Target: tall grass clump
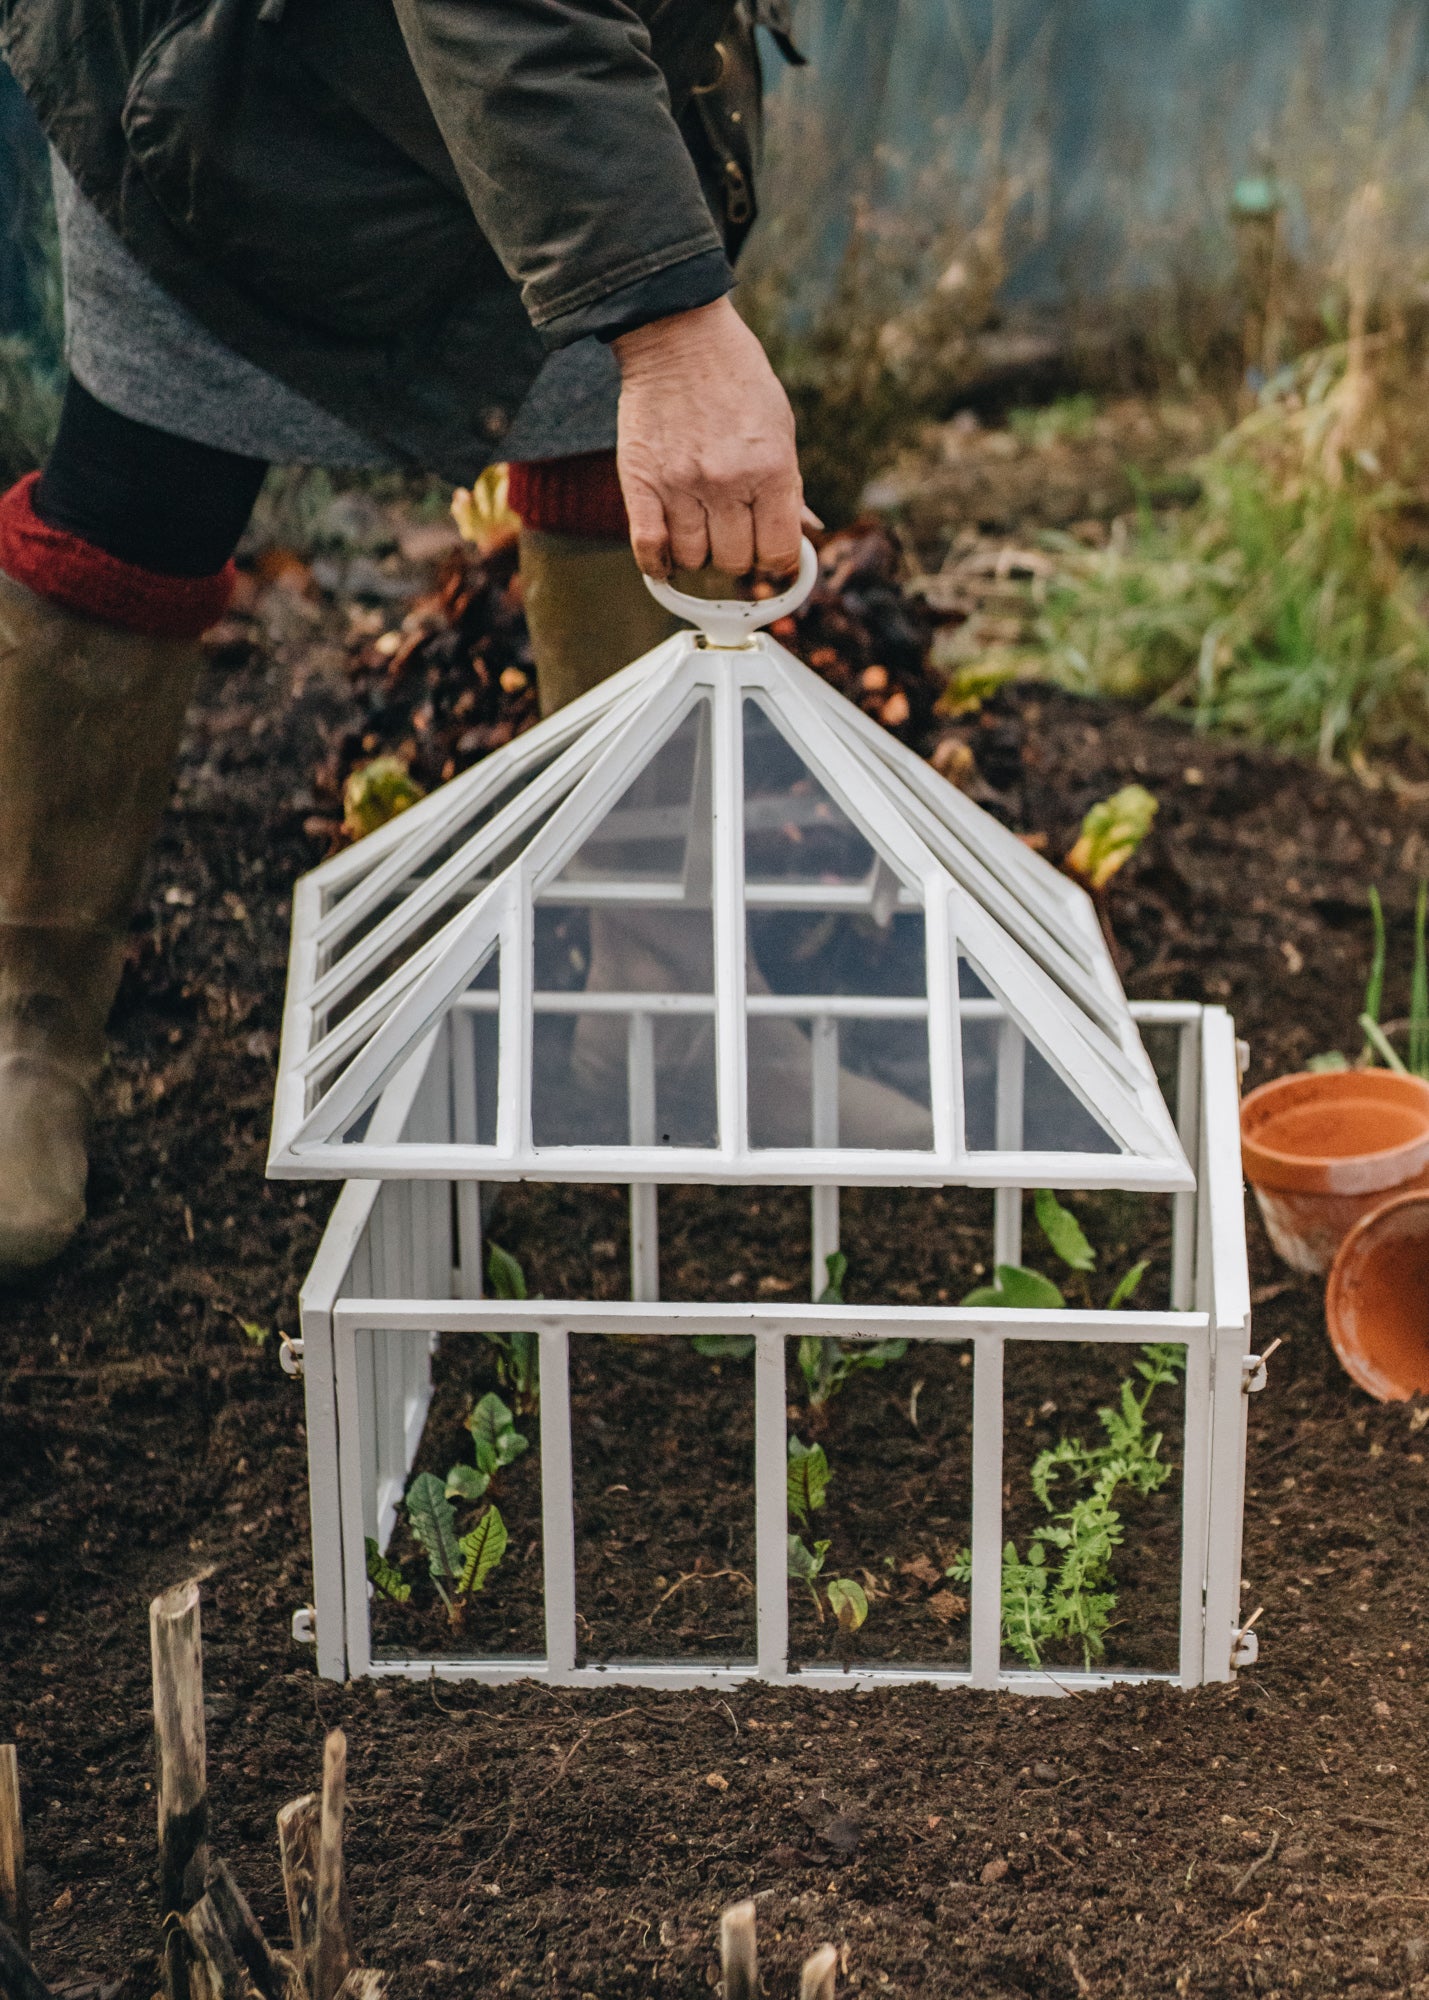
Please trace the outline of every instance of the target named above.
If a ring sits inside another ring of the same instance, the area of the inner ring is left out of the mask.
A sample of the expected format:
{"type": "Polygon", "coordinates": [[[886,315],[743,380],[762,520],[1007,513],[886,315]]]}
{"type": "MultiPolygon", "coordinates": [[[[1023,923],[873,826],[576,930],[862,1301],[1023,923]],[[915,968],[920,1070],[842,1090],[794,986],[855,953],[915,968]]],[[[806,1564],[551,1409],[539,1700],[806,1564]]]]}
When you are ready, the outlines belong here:
{"type": "Polygon", "coordinates": [[[1182,514],[1158,519],[1147,509],[1118,525],[1104,548],[1093,550],[1057,537],[1058,572],[1048,584],[1037,627],[1043,672],[1083,690],[1155,701],[1161,709],[1336,764],[1429,732],[1429,635],[1418,580],[1403,566],[1394,544],[1403,494],[1382,463],[1371,343],[1361,325],[1348,342],[1307,356],[1284,371],[1199,467],[1201,499],[1182,514]]]}

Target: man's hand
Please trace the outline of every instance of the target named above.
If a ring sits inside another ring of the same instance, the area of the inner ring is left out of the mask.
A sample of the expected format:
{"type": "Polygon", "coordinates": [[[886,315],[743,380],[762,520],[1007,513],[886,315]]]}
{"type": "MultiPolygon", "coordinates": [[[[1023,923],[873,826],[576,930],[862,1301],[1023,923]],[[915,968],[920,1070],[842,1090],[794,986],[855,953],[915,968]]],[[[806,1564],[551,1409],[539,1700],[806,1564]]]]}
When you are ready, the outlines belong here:
{"type": "Polygon", "coordinates": [[[618,465],[637,563],[646,574],[664,580],[674,567],[699,569],[709,562],[736,577],[757,568],[781,580],[796,570],[805,520],[792,410],[758,340],[726,299],[640,327],[612,342],[623,374],[619,410],[618,465]]]}

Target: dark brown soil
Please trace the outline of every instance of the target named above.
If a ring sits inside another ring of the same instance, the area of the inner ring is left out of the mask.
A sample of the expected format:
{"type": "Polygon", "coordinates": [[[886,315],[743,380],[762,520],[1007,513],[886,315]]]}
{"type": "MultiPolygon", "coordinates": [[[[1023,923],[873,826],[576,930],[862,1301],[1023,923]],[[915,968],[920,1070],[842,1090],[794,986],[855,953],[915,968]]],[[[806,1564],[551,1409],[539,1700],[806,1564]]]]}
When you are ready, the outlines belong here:
{"type": "MultiPolygon", "coordinates": [[[[350,723],[341,651],[308,619],[279,650],[209,676],[135,937],[95,1148],[91,1222],[53,1276],[0,1304],[0,1733],[20,1746],[40,1965],[53,1982],[124,1977],[126,2000],[153,1991],[156,1933],[145,1601],[155,1589],[203,1566],[216,1832],[264,1922],[281,1930],[272,1814],[317,1775],[323,1728],[340,1721],[350,1734],[352,1886],[362,1947],[406,1995],[698,1996],[712,1989],[717,1910],[735,1896],[758,1895],[769,1994],[792,1995],[799,1958],[826,1937],[847,1952],[841,1991],[975,1997],[1429,1991],[1425,1530],[1425,1412],[1370,1405],[1335,1368],[1314,1287],[1288,1280],[1253,1233],[1260,1340],[1286,1339],[1252,1413],[1244,1604],[1261,1605],[1262,1664],[1233,1687],[1144,1690],[1045,1702],[912,1690],[874,1695],[485,1692],[447,1683],[341,1687],[317,1681],[287,1622],[309,1591],[301,1395],[239,1322],[287,1328],[331,1195],[261,1179],[292,877],[316,856],[309,774],[350,723]]],[[[1225,1000],[1251,1044],[1256,1080],[1350,1037],[1367,960],[1366,883],[1386,890],[1399,988],[1405,979],[1413,881],[1428,855],[1425,807],[1250,750],[1032,689],[1009,692],[967,732],[1000,811],[1061,854],[1089,800],[1135,777],[1162,797],[1154,839],[1110,899],[1132,994],[1225,1000]]],[[[581,1472],[594,1649],[621,1642],[634,1577],[646,1603],[689,1574],[647,1629],[695,1649],[740,1628],[749,1551],[737,1486],[710,1453],[708,1408],[742,1452],[740,1370],[683,1361],[660,1388],[647,1349],[615,1346],[577,1361],[577,1418],[593,1435],[581,1472]]],[[[966,1627],[938,1620],[904,1561],[942,1555],[962,1537],[956,1361],[915,1358],[849,1388],[827,1431],[840,1559],[889,1579],[866,1635],[955,1654],[966,1627]],[[946,1469],[946,1501],[919,1500],[926,1446],[946,1469]]],[[[677,1282],[720,1296],[804,1283],[807,1229],[792,1207],[730,1195],[715,1222],[666,1217],[677,1282]]],[[[854,1283],[920,1297],[969,1283],[973,1223],[950,1196],[920,1198],[910,1222],[872,1195],[848,1202],[854,1283]]],[[[1017,1380],[1008,1503],[1015,1508],[1027,1455],[1106,1398],[1106,1370],[1074,1359],[1056,1378],[1017,1380]]],[[[560,1289],[559,1196],[511,1197],[500,1227],[540,1288],[560,1289]]],[[[1165,1562],[1166,1520],[1151,1510],[1124,1574],[1127,1621],[1165,1562]]],[[[511,1477],[514,1577],[537,1575],[517,1467],[511,1477]]],[[[625,1224],[614,1200],[593,1249],[617,1286],[625,1224]]],[[[1087,1210],[1109,1264],[1141,1229],[1087,1210]]],[[[1147,1643],[1163,1642],[1164,1605],[1134,1620],[1147,1643]]],[[[523,1635],[519,1590],[504,1629],[523,1635]]]]}

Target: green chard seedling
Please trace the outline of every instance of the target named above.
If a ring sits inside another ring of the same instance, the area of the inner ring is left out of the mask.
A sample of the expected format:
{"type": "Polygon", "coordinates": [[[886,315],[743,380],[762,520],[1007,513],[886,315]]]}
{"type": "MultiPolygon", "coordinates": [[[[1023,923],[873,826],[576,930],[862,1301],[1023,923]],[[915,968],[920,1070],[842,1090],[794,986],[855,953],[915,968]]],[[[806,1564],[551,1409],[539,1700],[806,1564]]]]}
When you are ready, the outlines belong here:
{"type": "Polygon", "coordinates": [[[428,1560],[429,1572],[454,1628],[461,1624],[464,1610],[463,1599],[482,1590],[506,1551],[508,1536],[502,1516],[494,1504],[489,1506],[468,1533],[458,1534],[454,1510],[440,1478],[431,1473],[421,1473],[414,1479],[406,1495],[408,1526],[428,1560]]]}
{"type": "Polygon", "coordinates": [[[528,1438],[515,1430],[512,1411],[494,1392],[489,1392],[478,1401],[468,1417],[466,1426],[473,1440],[475,1464],[460,1463],[452,1467],[447,1476],[445,1491],[448,1498],[475,1501],[480,1499],[498,1482],[499,1474],[528,1449],[528,1438]]]}
{"type": "Polygon", "coordinates": [[[366,1564],[367,1575],[378,1593],[399,1604],[407,1604],[411,1595],[411,1585],[405,1581],[400,1571],[385,1557],[377,1540],[370,1536],[365,1538],[366,1564]]]}
{"type": "MultiPolygon", "coordinates": [[[[533,1330],[521,1330],[509,1333],[487,1332],[483,1337],[498,1350],[497,1374],[502,1384],[511,1390],[517,1414],[534,1415],[539,1407],[539,1337],[533,1330]]],[[[498,1245],[492,1244],[489,1251],[488,1279],[493,1297],[506,1300],[525,1300],[528,1295],[523,1269],[517,1259],[498,1245]]]]}
{"type": "MultiPolygon", "coordinates": [[[[997,1265],[994,1284],[977,1286],[960,1301],[966,1307],[1059,1310],[1067,1304],[1060,1286],[1040,1272],[1020,1265],[997,1265]]],[[[1035,1191],[1034,1208],[1039,1227],[1054,1253],[1073,1271],[1092,1272],[1097,1266],[1097,1256],[1077,1219],[1048,1188],[1035,1191]]],[[[1120,1310],[1136,1292],[1150,1264],[1144,1259],[1130,1267],[1116,1285],[1108,1302],[1108,1310],[1120,1310]]]]}
{"type": "MultiPolygon", "coordinates": [[[[831,1475],[822,1445],[805,1446],[799,1438],[791,1435],[788,1440],[787,1499],[789,1513],[806,1531],[811,1525],[813,1515],[824,1507],[831,1475]]],[[[830,1539],[815,1540],[811,1549],[797,1533],[788,1535],[788,1575],[807,1587],[821,1624],[825,1615],[825,1596],[821,1596],[819,1584],[831,1544],[830,1539]]],[[[825,1585],[827,1605],[842,1629],[850,1634],[859,1630],[868,1617],[868,1600],[862,1587],[851,1578],[834,1578],[825,1585]]]]}

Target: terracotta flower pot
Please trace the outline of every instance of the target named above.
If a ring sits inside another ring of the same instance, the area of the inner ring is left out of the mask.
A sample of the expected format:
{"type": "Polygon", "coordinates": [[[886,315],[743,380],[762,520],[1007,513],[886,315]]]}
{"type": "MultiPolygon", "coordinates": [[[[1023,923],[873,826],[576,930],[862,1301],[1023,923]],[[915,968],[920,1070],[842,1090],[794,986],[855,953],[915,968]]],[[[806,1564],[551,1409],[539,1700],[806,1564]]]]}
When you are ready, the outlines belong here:
{"type": "Polygon", "coordinates": [[[1356,1383],[1381,1401],[1402,1401],[1429,1390],[1429,1192],[1414,1190],[1389,1198],[1360,1219],[1348,1233],[1336,1257],[1327,1289],[1326,1312],[1330,1337],[1343,1367],[1356,1383]]]}
{"type": "Polygon", "coordinates": [[[1362,1216],[1401,1188],[1429,1184],[1429,1081],[1388,1070],[1373,1069],[1294,1074],[1259,1087],[1245,1098],[1241,1112],[1243,1162],[1274,1248],[1293,1269],[1314,1274],[1326,1273],[1347,1233],[1362,1216]]]}

